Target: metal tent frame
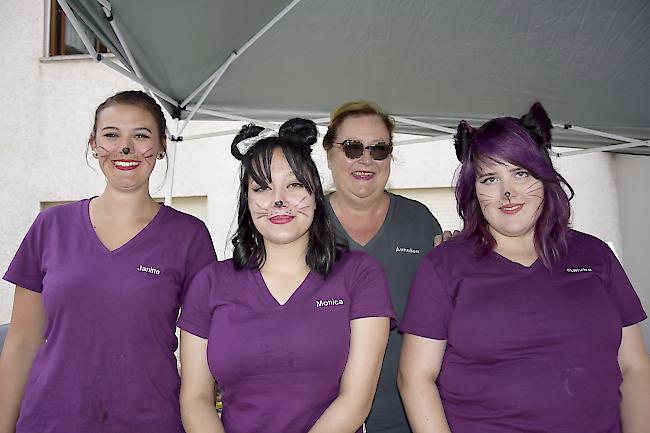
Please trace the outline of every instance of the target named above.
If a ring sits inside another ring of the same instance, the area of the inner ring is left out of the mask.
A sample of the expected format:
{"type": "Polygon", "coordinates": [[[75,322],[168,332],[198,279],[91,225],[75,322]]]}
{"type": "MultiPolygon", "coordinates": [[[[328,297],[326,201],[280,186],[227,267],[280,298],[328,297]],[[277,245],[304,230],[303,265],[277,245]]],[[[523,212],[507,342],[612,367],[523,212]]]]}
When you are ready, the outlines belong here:
{"type": "MultiPolygon", "coordinates": [[[[132,53],[124,38],[119,18],[113,14],[113,6],[109,0],[94,0],[99,4],[119,43],[119,50],[125,54],[120,57],[124,66],[120,65],[109,57],[97,52],[67,0],[57,0],[81,39],[86,49],[96,61],[131,79],[142,86],[155,97],[168,103],[174,108],[170,114],[175,120],[174,131],[168,131],[169,142],[167,152],[169,160],[169,170],[164,184],[165,204],[169,205],[172,198],[175,161],[177,144],[181,142],[220,136],[237,134],[238,130],[232,130],[193,135],[183,136],[185,129],[198,113],[217,119],[235,120],[246,123],[253,122],[266,128],[277,129],[279,125],[267,121],[210,109],[203,106],[207,97],[233,63],[289,13],[302,0],[293,0],[271,19],[239,48],[233,51],[227,59],[193,91],[182,100],[170,96],[144,78],[132,53]],[[183,113],[187,115],[181,118],[183,113]]],[[[650,141],[637,139],[625,136],[568,124],[554,124],[553,127],[620,142],[615,144],[562,152],[553,152],[555,157],[567,157],[605,151],[616,151],[642,146],[650,146],[650,141]]],[[[451,139],[456,130],[438,124],[421,121],[401,116],[393,116],[395,122],[399,125],[415,127],[442,134],[396,141],[395,145],[402,145],[451,139]]],[[[318,124],[326,123],[329,119],[320,117],[313,120],[318,124]]],[[[327,128],[319,124],[319,130],[323,131],[327,128]]]]}

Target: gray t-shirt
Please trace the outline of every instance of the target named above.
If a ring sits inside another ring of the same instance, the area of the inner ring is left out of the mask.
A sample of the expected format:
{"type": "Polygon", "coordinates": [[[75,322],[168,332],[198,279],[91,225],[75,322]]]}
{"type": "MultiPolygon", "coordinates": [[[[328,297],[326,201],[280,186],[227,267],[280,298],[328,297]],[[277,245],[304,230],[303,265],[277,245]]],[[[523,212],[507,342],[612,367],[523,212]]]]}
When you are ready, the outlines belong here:
{"type": "MultiPolygon", "coordinates": [[[[441,226],[428,209],[421,203],[389,192],[390,202],[385,220],[376,235],[365,245],[358,244],[347,234],[327,200],[327,209],[338,235],[346,239],[351,250],[361,250],[371,255],[381,263],[387,277],[392,301],[399,321],[406,305],[409,288],[421,258],[432,249],[434,236],[442,233],[441,226]]],[[[397,371],[402,340],[402,336],[393,330],[390,336],[376,395],[366,426],[369,433],[406,433],[410,431],[396,386],[397,371]]]]}

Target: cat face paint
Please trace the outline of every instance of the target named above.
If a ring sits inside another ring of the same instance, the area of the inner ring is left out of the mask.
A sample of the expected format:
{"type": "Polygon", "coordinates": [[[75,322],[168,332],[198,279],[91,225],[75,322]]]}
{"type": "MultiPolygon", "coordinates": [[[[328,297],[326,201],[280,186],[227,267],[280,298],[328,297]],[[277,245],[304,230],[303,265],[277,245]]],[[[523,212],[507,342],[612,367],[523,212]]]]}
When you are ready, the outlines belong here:
{"type": "Polygon", "coordinates": [[[148,186],[149,177],[154,168],[157,156],[163,151],[161,138],[158,134],[158,129],[154,117],[147,111],[137,106],[122,104],[117,104],[103,109],[98,115],[96,127],[96,134],[90,138],[89,143],[93,151],[93,155],[98,159],[102,171],[106,178],[108,186],[122,190],[130,190],[148,186]]]}
{"type": "Polygon", "coordinates": [[[308,231],[313,221],[315,205],[315,199],[299,181],[294,174],[281,149],[277,147],[273,152],[271,163],[271,182],[266,186],[260,186],[253,179],[249,179],[248,192],[248,206],[255,226],[264,239],[265,243],[282,244],[297,243],[306,248],[308,239],[308,231]]]}
{"type": "Polygon", "coordinates": [[[544,187],[542,182],[534,177],[525,169],[502,160],[496,160],[479,164],[476,182],[476,193],[483,215],[487,222],[491,233],[498,242],[499,236],[516,237],[532,235],[538,218],[542,210],[544,201],[544,187]]]}

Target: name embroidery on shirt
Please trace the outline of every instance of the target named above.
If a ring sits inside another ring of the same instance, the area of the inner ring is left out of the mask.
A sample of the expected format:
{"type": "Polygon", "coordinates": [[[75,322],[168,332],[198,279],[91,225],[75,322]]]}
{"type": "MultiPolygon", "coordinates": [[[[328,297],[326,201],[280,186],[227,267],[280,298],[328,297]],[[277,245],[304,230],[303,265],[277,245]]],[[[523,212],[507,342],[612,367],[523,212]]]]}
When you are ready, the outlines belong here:
{"type": "Polygon", "coordinates": [[[316,307],[326,307],[331,306],[344,305],[344,300],[342,299],[337,299],[331,298],[333,299],[325,300],[317,300],[315,301],[316,305],[316,307]]]}
{"type": "Polygon", "coordinates": [[[569,273],[573,273],[588,272],[592,272],[594,271],[590,268],[586,268],[582,267],[584,268],[566,268],[566,271],[569,273]]]}
{"type": "Polygon", "coordinates": [[[398,253],[421,254],[419,249],[415,249],[408,247],[396,247],[395,252],[398,253]]]}
{"type": "Polygon", "coordinates": [[[162,272],[158,269],[153,267],[140,265],[137,269],[137,271],[158,275],[162,272]]]}

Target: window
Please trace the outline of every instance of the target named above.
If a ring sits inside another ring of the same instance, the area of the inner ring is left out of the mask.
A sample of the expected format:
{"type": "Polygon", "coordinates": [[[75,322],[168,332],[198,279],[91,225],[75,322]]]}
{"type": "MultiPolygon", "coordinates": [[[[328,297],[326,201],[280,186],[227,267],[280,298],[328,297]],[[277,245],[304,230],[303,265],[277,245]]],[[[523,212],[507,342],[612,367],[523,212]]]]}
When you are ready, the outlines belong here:
{"type": "MultiPolygon", "coordinates": [[[[56,0],[50,0],[50,15],[49,38],[49,47],[48,56],[56,56],[82,54],[87,54],[87,51],[81,39],[56,0]]],[[[95,50],[100,53],[107,53],[108,50],[88,29],[84,29],[94,43],[95,50]]]]}

